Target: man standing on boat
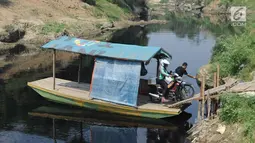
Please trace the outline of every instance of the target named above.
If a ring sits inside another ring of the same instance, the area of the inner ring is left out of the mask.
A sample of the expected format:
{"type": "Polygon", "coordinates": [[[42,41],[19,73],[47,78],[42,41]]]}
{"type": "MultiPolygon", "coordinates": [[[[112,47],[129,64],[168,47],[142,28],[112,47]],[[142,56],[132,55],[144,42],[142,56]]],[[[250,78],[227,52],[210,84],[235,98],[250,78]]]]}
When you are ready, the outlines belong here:
{"type": "Polygon", "coordinates": [[[188,65],[185,61],[182,65],[183,66],[180,66],[175,69],[175,73],[176,73],[181,77],[184,75],[186,75],[191,78],[195,79],[198,77],[193,76],[188,74],[186,70],[188,65]]]}
{"type": "Polygon", "coordinates": [[[168,90],[168,85],[165,80],[166,77],[170,77],[172,76],[168,73],[167,68],[167,66],[170,64],[168,60],[164,59],[163,58],[160,62],[159,73],[159,83],[163,89],[163,93],[162,91],[163,96],[161,100],[161,102],[166,102],[170,101],[166,99],[167,95],[169,91],[168,90]]]}

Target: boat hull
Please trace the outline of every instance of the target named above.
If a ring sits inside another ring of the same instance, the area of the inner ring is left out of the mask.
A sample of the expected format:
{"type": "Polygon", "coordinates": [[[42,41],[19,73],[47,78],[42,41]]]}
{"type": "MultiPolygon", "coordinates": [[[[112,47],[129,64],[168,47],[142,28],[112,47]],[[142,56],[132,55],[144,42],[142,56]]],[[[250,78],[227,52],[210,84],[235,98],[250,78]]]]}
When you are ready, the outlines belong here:
{"type": "Polygon", "coordinates": [[[82,101],[75,99],[69,98],[62,96],[60,96],[55,93],[32,87],[35,91],[43,97],[51,101],[63,104],[72,105],[86,108],[99,111],[115,113],[125,115],[142,117],[153,118],[162,118],[171,117],[179,114],[180,113],[173,112],[172,114],[170,113],[164,113],[150,112],[150,110],[146,111],[142,111],[135,108],[129,107],[125,108],[111,107],[104,105],[106,104],[95,103],[87,101],[82,101]]]}

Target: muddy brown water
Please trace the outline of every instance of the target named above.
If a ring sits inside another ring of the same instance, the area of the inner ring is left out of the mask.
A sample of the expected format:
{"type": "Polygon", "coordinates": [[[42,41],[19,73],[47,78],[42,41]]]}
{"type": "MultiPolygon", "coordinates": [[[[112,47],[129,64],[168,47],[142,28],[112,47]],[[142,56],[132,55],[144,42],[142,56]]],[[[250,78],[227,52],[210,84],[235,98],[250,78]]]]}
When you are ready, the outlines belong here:
{"type": "MultiPolygon", "coordinates": [[[[55,121],[56,137],[54,142],[53,135],[53,123],[51,118],[32,117],[27,113],[42,107],[48,107],[53,106],[58,109],[62,109],[63,105],[59,105],[45,100],[32,90],[26,86],[26,82],[49,76],[51,76],[50,72],[42,77],[40,72],[35,73],[24,73],[18,77],[2,82],[0,88],[0,143],[27,143],[31,142],[42,143],[56,142],[60,143],[69,142],[117,143],[123,143],[127,142],[131,143],[164,143],[168,142],[181,143],[188,142],[185,137],[185,131],[196,121],[197,103],[195,102],[185,110],[185,118],[181,116],[182,120],[178,119],[171,119],[166,121],[173,123],[170,125],[167,124],[165,129],[154,127],[143,127],[139,125],[132,126],[126,125],[120,125],[117,123],[118,119],[124,119],[124,117],[118,116],[108,118],[101,116],[97,117],[93,114],[105,114],[103,113],[87,113],[83,120],[93,116],[93,120],[87,123],[82,123],[82,130],[80,122],[68,121],[57,119],[55,121]],[[95,120],[99,117],[104,123],[95,120]],[[171,126],[176,127],[174,130],[168,128],[171,126]],[[112,120],[117,124],[112,123],[106,124],[112,120]],[[176,120],[181,121],[176,123],[176,120]]],[[[162,47],[173,56],[169,70],[173,70],[184,62],[188,62],[188,73],[194,76],[197,72],[199,67],[208,63],[211,56],[211,51],[215,43],[215,36],[206,30],[197,29],[191,28],[192,29],[173,28],[173,25],[152,25],[148,26],[135,26],[120,30],[115,33],[110,41],[119,43],[143,45],[158,46],[162,47]]],[[[57,73],[57,77],[63,78],[76,81],[79,61],[73,61],[68,67],[57,73]]],[[[92,70],[93,62],[91,58],[86,57],[83,66],[82,73],[87,73],[82,75],[82,82],[90,82],[90,77],[92,70]]],[[[156,76],[156,62],[152,61],[147,67],[148,73],[144,78],[151,78],[156,76]]],[[[184,76],[184,80],[194,85],[195,93],[199,93],[199,88],[194,80],[184,76]]],[[[126,119],[125,123],[137,122],[138,120],[126,119]]],[[[76,108],[70,107],[73,111],[69,112],[76,112],[76,108]]],[[[141,119],[141,122],[148,123],[146,122],[141,119]]]]}

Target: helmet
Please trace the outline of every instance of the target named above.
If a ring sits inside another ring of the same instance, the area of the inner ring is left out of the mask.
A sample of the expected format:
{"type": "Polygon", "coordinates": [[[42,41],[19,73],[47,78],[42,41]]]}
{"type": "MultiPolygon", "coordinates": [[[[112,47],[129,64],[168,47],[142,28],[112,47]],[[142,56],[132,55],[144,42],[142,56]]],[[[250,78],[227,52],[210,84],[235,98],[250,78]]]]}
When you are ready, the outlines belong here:
{"type": "Polygon", "coordinates": [[[165,65],[169,65],[170,63],[168,60],[164,59],[161,60],[161,65],[164,66],[165,65]]]}

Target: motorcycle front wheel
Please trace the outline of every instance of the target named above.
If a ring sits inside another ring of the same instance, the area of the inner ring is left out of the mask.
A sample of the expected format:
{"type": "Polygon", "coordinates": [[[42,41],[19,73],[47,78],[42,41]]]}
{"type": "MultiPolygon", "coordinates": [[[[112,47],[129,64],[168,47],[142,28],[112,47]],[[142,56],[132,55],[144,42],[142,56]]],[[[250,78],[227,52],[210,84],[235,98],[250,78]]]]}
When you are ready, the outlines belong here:
{"type": "Polygon", "coordinates": [[[186,84],[182,86],[180,90],[180,94],[182,99],[183,100],[193,97],[195,92],[193,86],[188,84],[186,84]]]}

